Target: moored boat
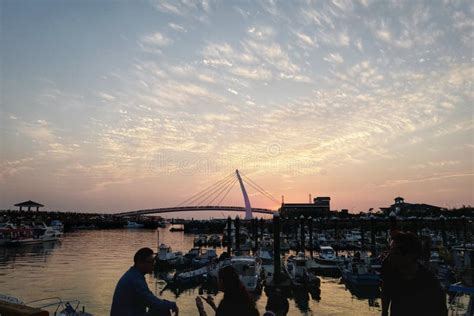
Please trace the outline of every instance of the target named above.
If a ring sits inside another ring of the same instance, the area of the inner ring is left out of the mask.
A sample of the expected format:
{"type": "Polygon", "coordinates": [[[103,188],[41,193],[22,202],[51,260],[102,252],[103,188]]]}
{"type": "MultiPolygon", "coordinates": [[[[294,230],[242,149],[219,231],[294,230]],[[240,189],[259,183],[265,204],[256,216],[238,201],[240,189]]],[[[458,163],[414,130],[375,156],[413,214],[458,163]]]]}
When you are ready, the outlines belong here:
{"type": "Polygon", "coordinates": [[[315,288],[319,288],[320,284],[320,279],[309,269],[310,265],[310,260],[305,256],[303,252],[299,252],[297,256],[289,257],[286,264],[286,271],[291,281],[293,287],[303,287],[308,288],[312,287],[315,288]]]}
{"type": "Polygon", "coordinates": [[[320,249],[319,255],[312,260],[308,263],[308,267],[310,270],[322,275],[333,276],[340,276],[340,271],[338,267],[339,259],[336,255],[334,249],[330,246],[321,246],[320,249]]]}
{"type": "Polygon", "coordinates": [[[380,273],[375,270],[370,264],[370,258],[366,257],[355,256],[340,266],[341,273],[343,281],[352,286],[362,287],[379,286],[381,281],[380,273]]]}
{"type": "Polygon", "coordinates": [[[127,224],[123,227],[130,229],[143,228],[144,226],[144,224],[142,224],[135,222],[131,221],[127,221],[127,224]]]}
{"type": "Polygon", "coordinates": [[[234,268],[238,274],[240,279],[242,283],[249,292],[256,293],[260,292],[262,284],[261,275],[261,265],[257,258],[249,256],[236,256],[231,258],[230,263],[234,268]]]}
{"type": "Polygon", "coordinates": [[[194,258],[191,262],[193,266],[197,267],[201,267],[209,264],[218,258],[217,257],[216,250],[211,248],[203,250],[198,257],[194,258]]]}
{"type": "Polygon", "coordinates": [[[168,246],[164,244],[161,244],[158,250],[158,254],[156,256],[156,267],[159,268],[173,268],[184,265],[184,258],[182,252],[172,252],[171,247],[168,246]]]}

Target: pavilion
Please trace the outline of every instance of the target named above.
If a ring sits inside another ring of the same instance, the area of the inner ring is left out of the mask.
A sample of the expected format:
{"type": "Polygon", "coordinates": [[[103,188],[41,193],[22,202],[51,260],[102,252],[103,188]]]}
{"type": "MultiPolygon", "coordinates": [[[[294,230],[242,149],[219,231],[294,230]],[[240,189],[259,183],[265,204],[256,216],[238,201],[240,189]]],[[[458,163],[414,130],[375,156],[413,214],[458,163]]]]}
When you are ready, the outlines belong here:
{"type": "Polygon", "coordinates": [[[28,209],[28,211],[30,211],[32,207],[36,207],[36,211],[40,211],[39,210],[40,207],[44,207],[45,206],[41,204],[30,200],[28,201],[27,201],[15,204],[14,206],[16,206],[20,208],[19,210],[22,211],[23,207],[27,207],[28,209]]]}

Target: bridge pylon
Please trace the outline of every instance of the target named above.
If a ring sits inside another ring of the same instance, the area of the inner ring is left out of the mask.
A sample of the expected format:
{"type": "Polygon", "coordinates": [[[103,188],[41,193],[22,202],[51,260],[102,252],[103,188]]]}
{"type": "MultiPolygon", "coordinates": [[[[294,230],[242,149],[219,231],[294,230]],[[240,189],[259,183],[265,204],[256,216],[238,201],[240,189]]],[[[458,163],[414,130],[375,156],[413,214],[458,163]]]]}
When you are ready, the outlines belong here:
{"type": "Polygon", "coordinates": [[[249,198],[247,194],[246,190],[241,177],[238,170],[236,168],[236,175],[238,179],[240,185],[244,200],[246,212],[245,213],[245,219],[252,219],[253,217],[252,210],[249,198]]]}

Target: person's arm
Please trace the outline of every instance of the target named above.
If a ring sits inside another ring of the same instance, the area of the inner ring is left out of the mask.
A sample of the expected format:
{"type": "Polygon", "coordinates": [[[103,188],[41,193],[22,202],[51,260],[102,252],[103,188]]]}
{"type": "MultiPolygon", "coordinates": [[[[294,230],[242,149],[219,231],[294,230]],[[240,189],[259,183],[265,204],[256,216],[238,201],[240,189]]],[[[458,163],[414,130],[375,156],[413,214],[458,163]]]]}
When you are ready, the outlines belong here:
{"type": "Polygon", "coordinates": [[[217,306],[215,304],[213,297],[210,295],[206,296],[208,297],[203,297],[203,298],[211,307],[214,311],[217,311],[217,306]]]}
{"type": "Polygon", "coordinates": [[[204,308],[203,303],[200,297],[198,297],[200,296],[196,297],[195,302],[196,300],[196,304],[199,314],[199,316],[207,316],[207,314],[204,308]]]}
{"type": "Polygon", "coordinates": [[[144,279],[140,280],[141,279],[134,281],[134,287],[137,297],[143,300],[148,307],[152,309],[161,310],[173,310],[177,316],[178,314],[178,308],[175,302],[173,302],[166,300],[157,298],[149,289],[144,279]]]}

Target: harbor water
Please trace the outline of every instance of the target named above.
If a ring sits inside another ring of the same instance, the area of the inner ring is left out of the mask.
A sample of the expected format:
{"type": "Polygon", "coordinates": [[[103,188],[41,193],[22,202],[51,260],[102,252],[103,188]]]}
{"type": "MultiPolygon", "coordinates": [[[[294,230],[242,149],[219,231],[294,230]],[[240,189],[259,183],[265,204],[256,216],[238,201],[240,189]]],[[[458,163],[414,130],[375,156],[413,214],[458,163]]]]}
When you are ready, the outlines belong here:
{"type": "MultiPolygon", "coordinates": [[[[12,296],[26,302],[52,297],[59,297],[64,300],[80,300],[80,306],[84,305],[87,311],[95,315],[109,315],[113,293],[117,282],[122,275],[133,263],[133,254],[141,247],[157,248],[157,231],[142,229],[121,229],[119,230],[84,230],[66,233],[61,241],[14,248],[0,248],[0,294],[12,296]]],[[[337,278],[321,277],[321,300],[313,300],[310,295],[289,300],[290,306],[289,315],[379,315],[381,310],[380,298],[363,298],[359,295],[352,294],[337,278]]],[[[198,288],[187,290],[177,295],[167,290],[160,294],[166,283],[154,276],[147,276],[146,278],[151,290],[159,297],[176,301],[180,309],[180,315],[198,315],[194,299],[199,293],[198,288]]],[[[193,235],[188,235],[181,232],[169,232],[168,228],[159,228],[159,241],[171,246],[173,250],[185,253],[193,246],[193,235]]],[[[257,302],[257,307],[262,315],[268,298],[263,291],[257,302]]],[[[215,297],[216,302],[220,301],[222,292],[215,297]]],[[[206,306],[208,315],[212,315],[211,310],[206,306]]]]}

